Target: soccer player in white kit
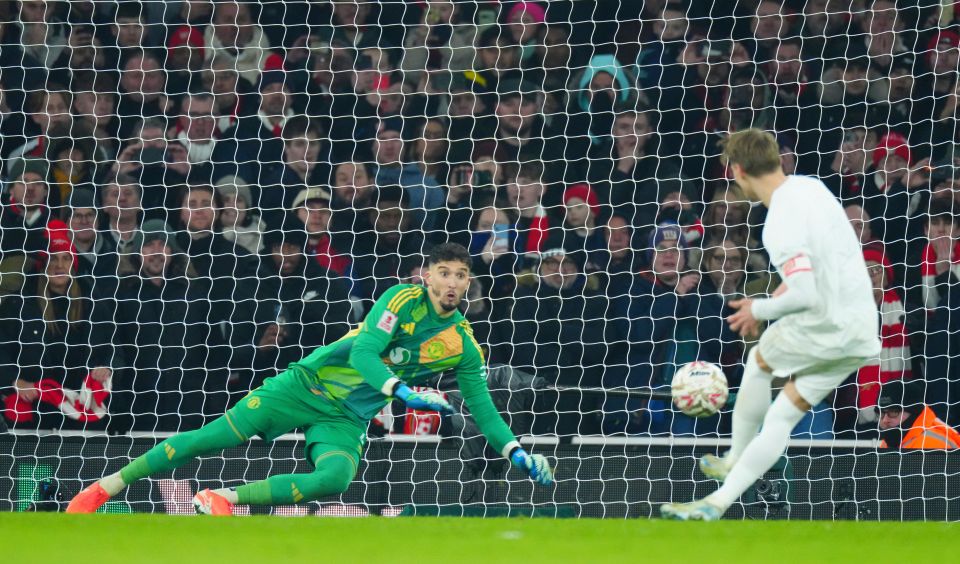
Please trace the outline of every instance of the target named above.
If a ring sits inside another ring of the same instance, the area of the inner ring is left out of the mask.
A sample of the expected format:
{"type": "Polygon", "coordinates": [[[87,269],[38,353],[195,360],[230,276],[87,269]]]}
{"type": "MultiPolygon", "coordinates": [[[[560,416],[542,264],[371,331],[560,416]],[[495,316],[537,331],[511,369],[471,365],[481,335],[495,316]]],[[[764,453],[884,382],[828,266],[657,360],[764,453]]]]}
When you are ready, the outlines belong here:
{"type": "Polygon", "coordinates": [[[760,322],[777,320],[763,334],[757,346],[750,351],[734,408],[731,450],[723,457],[708,455],[700,459],[700,468],[707,476],[724,482],[717,492],[693,503],[669,503],[661,506],[662,517],[683,520],[719,520],[728,508],[781,457],[787,446],[791,431],[811,407],[819,403],[851,373],[881,352],[877,311],[860,245],[840,204],[819,179],[782,173],[778,145],[773,135],[753,128],[731,134],[725,143],[723,156],[744,196],[769,208],[763,233],[764,245],[783,282],[771,298],[735,300],[729,304],[738,311],[727,318],[731,328],[746,338],[757,335],[760,322]],[[792,377],[771,405],[771,384],[773,377],[792,377]]]}

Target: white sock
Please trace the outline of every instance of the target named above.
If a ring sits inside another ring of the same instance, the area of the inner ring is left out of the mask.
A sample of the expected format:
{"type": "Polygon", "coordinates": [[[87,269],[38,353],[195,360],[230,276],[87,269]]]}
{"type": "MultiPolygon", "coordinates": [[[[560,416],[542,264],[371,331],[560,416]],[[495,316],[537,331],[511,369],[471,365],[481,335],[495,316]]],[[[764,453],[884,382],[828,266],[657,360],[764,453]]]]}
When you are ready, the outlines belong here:
{"type": "Polygon", "coordinates": [[[802,418],[805,412],[798,409],[786,395],[781,393],[774,402],[763,421],[762,431],[749,444],[726,478],[720,489],[706,498],[708,502],[724,510],[731,505],[768,470],[773,466],[786,449],[792,430],[802,418]]]}
{"type": "Polygon", "coordinates": [[[236,492],[233,488],[223,488],[221,489],[212,490],[212,492],[223,497],[233,504],[238,504],[238,496],[236,492]]]}
{"type": "Polygon", "coordinates": [[[116,495],[128,485],[122,479],[120,472],[115,473],[100,479],[99,484],[111,497],[116,495]]]}
{"type": "Polygon", "coordinates": [[[771,386],[773,375],[761,369],[756,358],[758,349],[754,348],[749,354],[740,388],[737,394],[733,412],[732,425],[732,445],[727,457],[729,464],[735,464],[749,444],[757,435],[761,424],[771,404],[771,386]]]}

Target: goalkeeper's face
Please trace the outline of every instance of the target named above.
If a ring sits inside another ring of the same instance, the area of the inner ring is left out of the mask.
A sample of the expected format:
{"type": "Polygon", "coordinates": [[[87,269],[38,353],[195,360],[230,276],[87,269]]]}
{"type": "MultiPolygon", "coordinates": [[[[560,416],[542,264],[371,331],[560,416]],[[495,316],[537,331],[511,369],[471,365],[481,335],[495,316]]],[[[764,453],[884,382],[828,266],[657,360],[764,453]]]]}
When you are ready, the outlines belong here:
{"type": "Polygon", "coordinates": [[[449,314],[457,310],[466,293],[470,283],[470,272],[468,267],[465,263],[457,261],[441,261],[430,265],[425,278],[431,301],[438,311],[449,314]]]}

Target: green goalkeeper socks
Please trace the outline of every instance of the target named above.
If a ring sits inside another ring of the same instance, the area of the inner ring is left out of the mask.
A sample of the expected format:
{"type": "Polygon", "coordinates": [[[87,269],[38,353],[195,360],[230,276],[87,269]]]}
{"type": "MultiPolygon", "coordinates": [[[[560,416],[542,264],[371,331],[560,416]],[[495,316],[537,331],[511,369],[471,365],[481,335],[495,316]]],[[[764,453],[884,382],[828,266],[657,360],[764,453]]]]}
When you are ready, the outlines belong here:
{"type": "Polygon", "coordinates": [[[260,505],[290,504],[315,500],[344,492],[352,481],[355,474],[354,462],[344,452],[343,456],[326,456],[317,470],[309,474],[291,474],[274,476],[264,480],[241,486],[236,488],[239,504],[260,505]]]}

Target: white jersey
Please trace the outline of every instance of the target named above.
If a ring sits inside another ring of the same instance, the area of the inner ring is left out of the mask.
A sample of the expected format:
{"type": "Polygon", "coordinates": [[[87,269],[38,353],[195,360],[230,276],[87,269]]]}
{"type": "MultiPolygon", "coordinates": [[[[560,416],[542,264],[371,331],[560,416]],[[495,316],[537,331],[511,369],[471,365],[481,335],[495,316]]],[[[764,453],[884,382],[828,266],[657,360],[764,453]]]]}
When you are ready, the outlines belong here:
{"type": "Polygon", "coordinates": [[[812,353],[821,358],[836,358],[856,356],[875,356],[880,350],[878,312],[860,244],[840,204],[822,182],[812,177],[791,175],[772,195],[763,233],[763,244],[783,281],[795,270],[812,269],[819,298],[814,308],[785,316],[777,322],[780,335],[805,348],[812,346],[816,347],[812,353]]]}

